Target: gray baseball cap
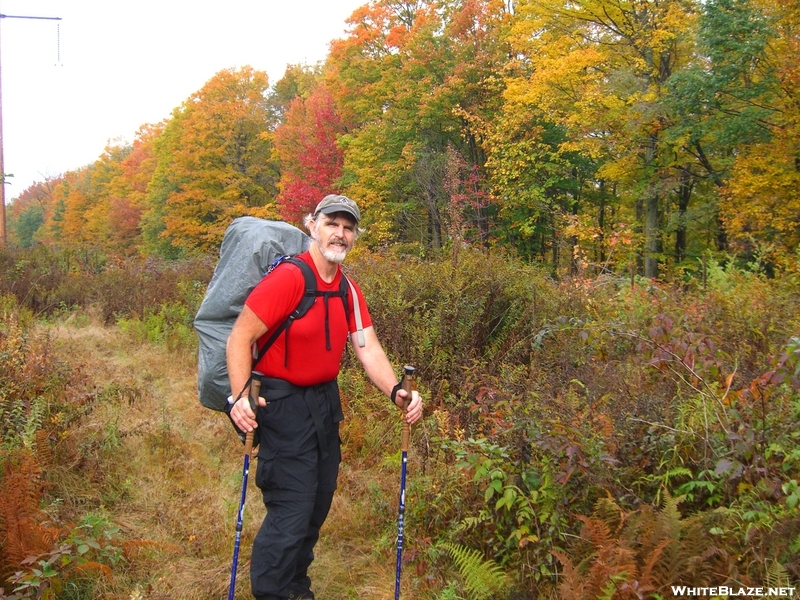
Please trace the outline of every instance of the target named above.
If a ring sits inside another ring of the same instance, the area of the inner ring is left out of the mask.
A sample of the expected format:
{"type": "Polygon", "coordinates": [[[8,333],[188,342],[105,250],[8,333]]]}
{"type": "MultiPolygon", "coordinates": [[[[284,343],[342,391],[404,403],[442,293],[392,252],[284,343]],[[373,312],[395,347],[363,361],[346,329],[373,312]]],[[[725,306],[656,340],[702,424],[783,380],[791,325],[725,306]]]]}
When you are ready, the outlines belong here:
{"type": "Polygon", "coordinates": [[[320,203],[316,207],[314,213],[315,218],[319,213],[328,214],[339,212],[345,212],[353,216],[357,224],[360,220],[360,212],[356,203],[352,200],[342,195],[331,194],[324,197],[320,203]]]}

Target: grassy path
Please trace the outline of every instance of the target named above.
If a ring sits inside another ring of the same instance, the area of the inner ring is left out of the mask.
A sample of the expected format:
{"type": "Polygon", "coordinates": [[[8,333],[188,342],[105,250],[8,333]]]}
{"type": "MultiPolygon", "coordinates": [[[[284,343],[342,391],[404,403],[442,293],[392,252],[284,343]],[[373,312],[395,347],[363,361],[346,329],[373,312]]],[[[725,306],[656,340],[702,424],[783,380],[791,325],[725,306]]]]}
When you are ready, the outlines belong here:
{"type": "MultiPolygon", "coordinates": [[[[196,399],[194,357],[131,341],[116,328],[87,323],[68,322],[50,329],[59,355],[82,371],[92,395],[91,410],[57,448],[58,492],[67,513],[101,512],[120,527],[128,562],[103,585],[104,598],[206,599],[227,597],[242,464],[241,448],[224,416],[203,408],[196,399]]],[[[394,598],[394,540],[390,534],[395,499],[385,497],[394,480],[392,470],[379,466],[367,471],[349,462],[343,465],[338,494],[318,547],[312,573],[317,598],[330,600],[369,599],[380,600],[394,598]],[[374,499],[385,505],[386,514],[375,516],[374,499]]],[[[265,512],[259,492],[253,483],[253,466],[248,493],[236,598],[249,598],[248,564],[251,542],[265,512]]]]}

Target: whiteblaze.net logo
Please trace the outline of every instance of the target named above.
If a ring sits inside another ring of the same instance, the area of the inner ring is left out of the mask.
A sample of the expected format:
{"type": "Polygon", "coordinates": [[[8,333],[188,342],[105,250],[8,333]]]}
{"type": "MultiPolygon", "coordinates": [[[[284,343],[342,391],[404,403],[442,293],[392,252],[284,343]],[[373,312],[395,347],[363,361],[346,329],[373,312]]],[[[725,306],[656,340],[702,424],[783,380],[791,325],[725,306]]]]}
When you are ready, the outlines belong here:
{"type": "Polygon", "coordinates": [[[792,587],[732,587],[726,586],[708,587],[672,586],[672,592],[675,597],[720,597],[724,598],[743,597],[754,597],[758,598],[769,597],[795,597],[796,588],[792,587]]]}

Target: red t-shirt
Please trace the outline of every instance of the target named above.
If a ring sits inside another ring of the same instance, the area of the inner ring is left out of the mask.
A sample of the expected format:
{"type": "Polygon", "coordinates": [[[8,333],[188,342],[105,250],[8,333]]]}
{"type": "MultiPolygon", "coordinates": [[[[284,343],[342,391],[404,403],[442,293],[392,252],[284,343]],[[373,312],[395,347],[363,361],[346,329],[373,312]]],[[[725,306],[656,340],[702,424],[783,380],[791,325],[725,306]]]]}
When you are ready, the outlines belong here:
{"type": "MultiPolygon", "coordinates": [[[[334,297],[328,299],[330,343],[330,351],[326,347],[325,322],[325,298],[317,297],[313,305],[304,316],[294,321],[289,328],[288,341],[288,358],[286,352],[286,333],[282,332],[262,359],[254,368],[267,376],[283,379],[297,386],[315,385],[335,379],[339,373],[341,358],[350,333],[356,330],[352,293],[348,292],[348,299],[350,320],[346,322],[342,298],[334,297]]],[[[259,348],[265,343],[271,331],[280,325],[297,306],[304,292],[304,277],[299,268],[290,264],[282,264],[260,282],[244,303],[267,325],[268,331],[258,342],[259,348]]],[[[342,273],[340,267],[332,283],[326,283],[321,279],[310,255],[307,251],[297,257],[311,266],[316,278],[318,291],[339,292],[342,273]]],[[[359,287],[353,283],[358,294],[363,328],[368,327],[372,324],[363,295],[359,287]]]]}

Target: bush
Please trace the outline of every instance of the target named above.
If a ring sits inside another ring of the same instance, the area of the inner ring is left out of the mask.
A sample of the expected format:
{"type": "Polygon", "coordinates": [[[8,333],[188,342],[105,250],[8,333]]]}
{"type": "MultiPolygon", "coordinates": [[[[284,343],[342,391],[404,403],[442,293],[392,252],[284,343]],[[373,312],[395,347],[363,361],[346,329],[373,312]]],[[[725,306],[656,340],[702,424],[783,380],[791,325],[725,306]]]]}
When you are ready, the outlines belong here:
{"type": "MultiPolygon", "coordinates": [[[[646,280],[608,277],[554,281],[540,271],[503,254],[464,249],[456,262],[362,254],[349,268],[364,290],[378,335],[395,364],[413,363],[427,398],[427,427],[415,435],[420,477],[409,485],[418,502],[409,506],[410,540],[439,540],[474,549],[518,574],[518,587],[530,594],[553,587],[565,554],[600,498],[615,498],[624,512],[664,502],[665,494],[682,495],[681,510],[709,535],[712,527],[730,557],[739,557],[750,581],[764,581],[763,565],[775,561],[792,573],[800,571],[791,554],[800,544],[800,523],[789,504],[798,500],[797,434],[790,424],[797,422],[798,352],[789,340],[791,332],[800,331],[800,300],[792,283],[734,269],[714,267],[706,285],[674,287],[646,280]],[[718,506],[728,507],[725,518],[702,519],[718,506]]],[[[420,541],[410,555],[428,560],[427,542],[420,541]]]]}
{"type": "Polygon", "coordinates": [[[55,414],[66,408],[63,391],[71,375],[71,368],[54,357],[50,341],[46,335],[37,333],[31,328],[32,322],[31,312],[26,308],[17,306],[14,296],[2,296],[0,300],[0,439],[5,449],[33,448],[36,432],[44,428],[52,428],[55,414]]]}
{"type": "Polygon", "coordinates": [[[119,528],[107,521],[104,517],[96,515],[87,515],[54,549],[36,556],[32,556],[24,560],[21,569],[8,579],[13,593],[6,596],[7,600],[73,598],[77,599],[89,597],[95,582],[113,576],[113,569],[123,558],[121,548],[116,545],[119,528]]]}
{"type": "Polygon", "coordinates": [[[15,297],[3,295],[0,299],[0,535],[4,542],[0,548],[0,575],[7,574],[29,555],[48,550],[59,534],[58,530],[49,524],[39,508],[46,487],[43,472],[52,462],[51,440],[57,440],[71,422],[82,413],[82,399],[72,384],[77,375],[71,367],[55,358],[50,340],[33,329],[30,310],[17,306],[15,297]]]}
{"type": "Polygon", "coordinates": [[[197,309],[213,270],[211,260],[166,261],[153,259],[127,259],[123,261],[109,261],[99,253],[67,251],[58,251],[39,245],[29,250],[0,250],[0,265],[5,274],[0,280],[0,294],[14,295],[20,304],[28,308],[36,314],[53,315],[77,309],[95,308],[107,324],[121,317],[142,317],[148,312],[157,313],[162,306],[182,302],[193,315],[197,309]]]}

